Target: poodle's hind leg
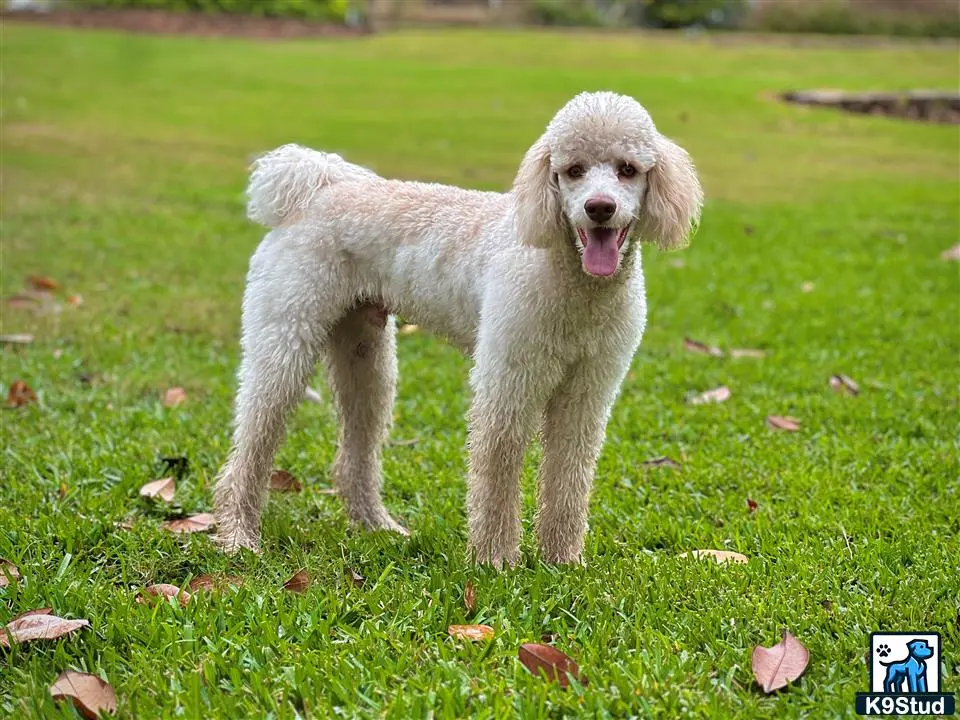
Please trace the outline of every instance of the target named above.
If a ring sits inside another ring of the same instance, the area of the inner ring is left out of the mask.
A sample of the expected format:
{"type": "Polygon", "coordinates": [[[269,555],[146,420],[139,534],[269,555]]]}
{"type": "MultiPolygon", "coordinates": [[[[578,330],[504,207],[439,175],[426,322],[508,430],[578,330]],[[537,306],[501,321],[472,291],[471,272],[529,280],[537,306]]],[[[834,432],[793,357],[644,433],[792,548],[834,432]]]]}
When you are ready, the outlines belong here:
{"type": "Polygon", "coordinates": [[[328,379],[340,417],[340,441],[333,467],[333,480],[351,522],[370,530],[390,530],[406,535],[406,530],[391,518],[381,499],[382,475],[380,449],[390,426],[395,394],[397,371],[394,319],[377,305],[364,304],[347,313],[334,327],[324,350],[328,379]]]}
{"type": "Polygon", "coordinates": [[[275,453],[282,438],[287,415],[301,399],[314,368],[327,330],[343,311],[334,298],[335,279],[317,279],[318,272],[309,277],[296,256],[286,256],[274,245],[261,248],[251,262],[243,309],[242,356],[235,410],[235,427],[231,452],[218,477],[215,489],[216,542],[228,553],[244,548],[259,551],[260,519],[275,453]]]}

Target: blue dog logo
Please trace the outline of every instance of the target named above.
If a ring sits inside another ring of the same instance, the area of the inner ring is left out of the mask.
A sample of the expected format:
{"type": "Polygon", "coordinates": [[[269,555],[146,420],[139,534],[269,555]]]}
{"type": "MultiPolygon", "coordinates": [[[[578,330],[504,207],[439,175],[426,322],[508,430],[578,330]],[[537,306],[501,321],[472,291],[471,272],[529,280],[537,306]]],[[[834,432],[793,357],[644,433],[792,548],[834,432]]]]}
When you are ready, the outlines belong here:
{"type": "Polygon", "coordinates": [[[933,656],[934,651],[925,639],[913,639],[907,643],[908,656],[904,659],[890,662],[880,661],[882,665],[886,667],[886,674],[883,685],[885,693],[927,693],[927,667],[926,660],[933,656]]]}

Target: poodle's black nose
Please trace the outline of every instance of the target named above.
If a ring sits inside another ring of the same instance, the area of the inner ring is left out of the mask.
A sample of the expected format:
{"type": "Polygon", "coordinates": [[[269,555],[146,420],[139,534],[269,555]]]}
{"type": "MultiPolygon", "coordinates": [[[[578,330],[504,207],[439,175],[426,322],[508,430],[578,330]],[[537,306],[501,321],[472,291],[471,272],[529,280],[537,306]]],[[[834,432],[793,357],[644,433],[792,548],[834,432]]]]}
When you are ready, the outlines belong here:
{"type": "Polygon", "coordinates": [[[585,202],[584,208],[589,218],[596,223],[602,224],[608,221],[615,214],[617,207],[616,202],[607,197],[597,197],[589,199],[585,202]]]}

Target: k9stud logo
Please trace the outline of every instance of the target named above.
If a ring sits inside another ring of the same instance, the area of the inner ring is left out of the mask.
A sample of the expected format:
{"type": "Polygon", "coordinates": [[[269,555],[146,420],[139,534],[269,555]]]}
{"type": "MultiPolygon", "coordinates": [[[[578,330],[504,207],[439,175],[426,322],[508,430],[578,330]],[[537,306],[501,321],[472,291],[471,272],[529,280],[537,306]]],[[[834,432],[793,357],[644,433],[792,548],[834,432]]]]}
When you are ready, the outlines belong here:
{"type": "Polygon", "coordinates": [[[940,683],[942,667],[941,639],[939,634],[927,632],[872,633],[870,640],[869,668],[870,678],[870,692],[856,694],[856,713],[863,715],[912,715],[943,716],[955,714],[955,694],[942,692],[940,683]]]}

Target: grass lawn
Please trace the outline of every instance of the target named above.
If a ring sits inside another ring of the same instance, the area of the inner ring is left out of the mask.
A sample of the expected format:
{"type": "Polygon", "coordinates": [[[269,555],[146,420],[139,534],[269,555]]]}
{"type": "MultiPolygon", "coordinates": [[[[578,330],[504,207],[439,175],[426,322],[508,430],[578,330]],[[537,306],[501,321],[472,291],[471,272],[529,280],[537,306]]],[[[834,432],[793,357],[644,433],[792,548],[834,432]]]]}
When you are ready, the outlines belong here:
{"type": "Polygon", "coordinates": [[[781,90],[815,87],[850,89],[957,88],[958,70],[953,47],[804,48],[657,37],[549,33],[411,32],[360,39],[280,43],[135,36],[8,25],[3,29],[2,295],[9,298],[31,274],[51,276],[84,303],[45,314],[3,305],[2,333],[34,333],[34,343],[0,349],[0,391],[19,378],[37,391],[38,403],[1,413],[0,555],[17,565],[23,580],[0,591],[0,624],[28,609],[49,606],[63,617],[88,618],[92,627],[64,639],[0,650],[0,715],[50,718],[74,714],[50,701],[47,687],[62,669],[100,673],[116,687],[123,717],[605,717],[852,717],[855,692],[868,690],[864,658],[871,630],[943,632],[946,689],[960,692],[960,493],[957,438],[960,274],[939,255],[958,240],[958,129],[783,105],[771,98],[781,90]],[[245,220],[242,195],[249,156],[291,140],[341,153],[386,175],[506,189],[524,152],[559,106],[583,88],[633,93],[698,162],[708,195],[701,231],[688,251],[645,254],[650,309],[649,329],[615,409],[597,474],[585,568],[549,568],[538,561],[530,532],[535,450],[526,469],[524,561],[507,573],[472,567],[465,560],[465,425],[468,360],[420,332],[400,337],[401,381],[393,437],[419,441],[386,449],[386,503],[412,537],[352,531],[328,484],[337,431],[329,403],[302,405],[276,462],[306,484],[303,493],[272,496],[264,519],[264,555],[225,558],[201,535],[173,536],[159,527],[168,516],[210,510],[214,475],[228,451],[244,270],[262,231],[245,220]],[[751,648],[776,643],[787,628],[811,650],[809,670],[788,690],[766,697],[753,685],[751,648]],[[567,691],[533,676],[517,661],[517,647],[545,635],[579,662],[590,683],[567,691]],[[240,590],[152,607],[134,602],[139,588],[213,572],[243,576],[240,590]],[[187,457],[173,506],[140,499],[138,487],[167,473],[162,457],[187,457]],[[684,336],[722,347],[763,349],[764,358],[717,358],[684,350],[684,336]],[[677,557],[699,547],[735,550],[750,557],[747,565],[719,565],[677,557]],[[490,643],[468,644],[447,637],[450,623],[487,623],[497,630],[490,643]],[[723,384],[733,393],[723,405],[690,406],[684,396],[723,384]],[[858,397],[840,396],[827,387],[832,373],[845,373],[861,384],[858,397]],[[315,579],[305,594],[285,592],[281,584],[302,567],[315,579]],[[768,414],[794,416],[803,426],[794,434],[766,428],[768,414]],[[645,468],[642,461],[663,454],[682,462],[682,470],[645,468]],[[167,409],[159,398],[172,385],[186,389],[186,403],[167,409]],[[476,611],[464,607],[466,582],[476,586],[476,611]]]}

